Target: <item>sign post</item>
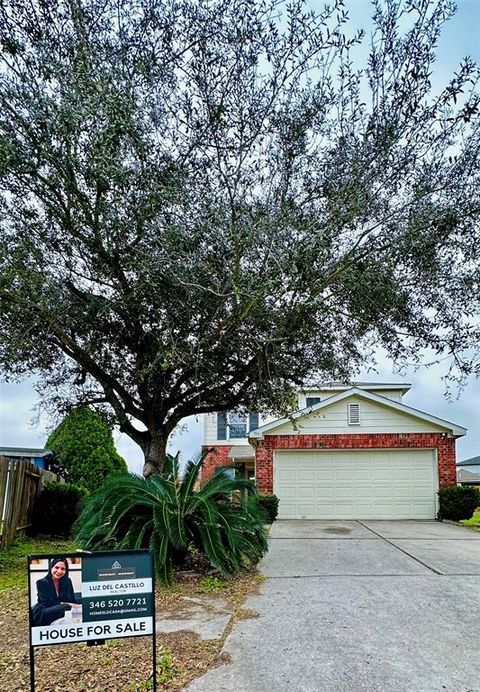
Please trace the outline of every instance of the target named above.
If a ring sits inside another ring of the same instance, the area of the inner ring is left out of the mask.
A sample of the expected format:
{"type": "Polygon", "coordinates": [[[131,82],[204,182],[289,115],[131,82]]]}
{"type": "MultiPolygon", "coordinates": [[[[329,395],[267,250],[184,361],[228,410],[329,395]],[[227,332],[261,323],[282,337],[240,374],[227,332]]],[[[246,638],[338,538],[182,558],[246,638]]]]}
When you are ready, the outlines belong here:
{"type": "Polygon", "coordinates": [[[153,690],[156,690],[156,644],[154,579],[153,560],[149,550],[134,550],[60,555],[32,555],[28,557],[30,627],[30,682],[31,692],[35,691],[35,647],[39,646],[83,642],[93,645],[103,644],[106,639],[152,635],[153,690]]]}

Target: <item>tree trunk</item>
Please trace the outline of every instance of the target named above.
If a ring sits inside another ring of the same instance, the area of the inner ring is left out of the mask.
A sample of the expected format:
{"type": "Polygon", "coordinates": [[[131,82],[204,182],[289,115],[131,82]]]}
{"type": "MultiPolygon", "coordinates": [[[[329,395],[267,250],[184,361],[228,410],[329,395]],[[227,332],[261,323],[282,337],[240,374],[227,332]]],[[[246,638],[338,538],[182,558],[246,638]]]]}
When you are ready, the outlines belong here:
{"type": "Polygon", "coordinates": [[[141,445],[144,457],[143,477],[148,478],[155,474],[160,475],[163,471],[165,463],[167,442],[168,436],[158,433],[150,433],[150,439],[141,445]]]}

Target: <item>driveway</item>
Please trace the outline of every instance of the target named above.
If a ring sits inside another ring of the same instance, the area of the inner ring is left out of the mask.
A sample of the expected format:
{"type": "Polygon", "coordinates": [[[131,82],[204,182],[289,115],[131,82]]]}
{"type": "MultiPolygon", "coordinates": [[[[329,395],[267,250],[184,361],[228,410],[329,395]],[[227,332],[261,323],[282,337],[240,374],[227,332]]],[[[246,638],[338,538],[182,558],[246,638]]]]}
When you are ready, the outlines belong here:
{"type": "Polygon", "coordinates": [[[359,692],[480,692],[479,624],[480,620],[480,533],[464,528],[432,521],[277,521],[272,527],[269,552],[259,567],[268,578],[257,595],[248,600],[244,607],[258,611],[259,617],[238,622],[226,639],[224,650],[231,658],[231,663],[211,670],[186,688],[190,692],[321,692],[359,692]]]}

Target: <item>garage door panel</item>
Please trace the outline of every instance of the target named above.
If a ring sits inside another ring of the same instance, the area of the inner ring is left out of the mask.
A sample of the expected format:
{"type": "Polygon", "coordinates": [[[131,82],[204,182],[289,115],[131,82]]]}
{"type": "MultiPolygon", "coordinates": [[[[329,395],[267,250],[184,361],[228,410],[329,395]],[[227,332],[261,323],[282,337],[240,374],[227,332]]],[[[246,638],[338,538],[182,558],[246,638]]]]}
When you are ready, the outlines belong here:
{"type": "Polygon", "coordinates": [[[376,471],[376,477],[377,481],[379,481],[390,482],[392,474],[392,469],[387,467],[379,467],[376,471]]]}
{"type": "Polygon", "coordinates": [[[298,488],[292,485],[291,487],[287,487],[282,490],[282,500],[284,501],[291,500],[293,501],[297,499],[298,493],[298,488]]]}
{"type": "Polygon", "coordinates": [[[391,493],[391,485],[380,485],[373,488],[375,489],[371,488],[372,499],[373,499],[379,502],[389,502],[392,500],[391,493]]]}
{"type": "Polygon", "coordinates": [[[300,499],[308,499],[313,500],[315,496],[315,489],[312,487],[307,487],[299,486],[297,490],[297,498],[300,499]]]}
{"type": "Polygon", "coordinates": [[[302,482],[306,482],[310,483],[315,481],[315,468],[305,468],[299,467],[297,475],[297,481],[301,483],[302,482]]]}
{"type": "Polygon", "coordinates": [[[351,496],[351,490],[349,486],[344,485],[344,486],[339,485],[334,488],[335,491],[334,496],[335,494],[335,499],[339,501],[349,501],[351,496]]]}
{"type": "Polygon", "coordinates": [[[435,458],[433,450],[402,450],[394,451],[372,450],[344,450],[337,452],[316,451],[303,453],[282,451],[276,453],[274,464],[274,491],[280,499],[279,518],[351,519],[356,518],[374,519],[403,518],[417,518],[430,519],[435,517],[436,506],[435,501],[436,486],[435,458]]]}
{"type": "Polygon", "coordinates": [[[294,482],[297,480],[296,477],[296,471],[293,469],[283,468],[279,468],[278,473],[278,480],[288,482],[294,482]]]}

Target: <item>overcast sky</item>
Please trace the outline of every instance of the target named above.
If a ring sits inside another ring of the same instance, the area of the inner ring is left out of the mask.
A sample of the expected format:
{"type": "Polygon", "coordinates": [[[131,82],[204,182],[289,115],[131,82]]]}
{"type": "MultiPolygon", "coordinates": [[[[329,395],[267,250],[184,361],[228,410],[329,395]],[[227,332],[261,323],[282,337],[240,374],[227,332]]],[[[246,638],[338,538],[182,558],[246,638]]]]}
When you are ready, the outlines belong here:
{"type": "MultiPolygon", "coordinates": [[[[462,460],[480,454],[480,381],[471,378],[462,390],[452,389],[449,398],[445,396],[446,386],[442,379],[448,371],[448,362],[444,361],[435,365],[415,371],[408,367],[401,375],[393,373],[393,363],[383,354],[379,354],[378,373],[367,372],[359,373],[358,380],[408,382],[414,386],[404,399],[406,404],[468,428],[468,434],[457,442],[457,459],[462,460]]],[[[32,427],[31,422],[36,401],[32,378],[19,384],[0,383],[0,446],[43,447],[47,437],[48,420],[43,417],[37,427],[32,427]]],[[[457,14],[447,26],[441,38],[433,80],[434,84],[444,84],[455,70],[462,58],[469,54],[480,64],[480,43],[478,36],[480,25],[480,0],[459,0],[457,14]]],[[[200,420],[187,419],[183,430],[175,433],[171,441],[171,449],[180,451],[186,460],[200,448],[202,441],[202,426],[200,420]]],[[[117,447],[128,463],[132,471],[140,472],[143,462],[141,450],[125,436],[115,433],[117,447]]],[[[349,0],[347,4],[354,28],[369,28],[370,3],[366,0],[349,0]]],[[[425,354],[425,363],[431,359],[425,354]]],[[[315,7],[319,7],[321,3],[314,2],[315,7]]]]}

